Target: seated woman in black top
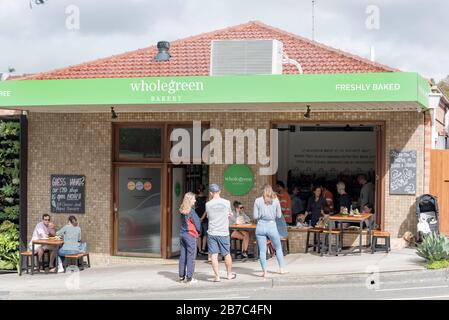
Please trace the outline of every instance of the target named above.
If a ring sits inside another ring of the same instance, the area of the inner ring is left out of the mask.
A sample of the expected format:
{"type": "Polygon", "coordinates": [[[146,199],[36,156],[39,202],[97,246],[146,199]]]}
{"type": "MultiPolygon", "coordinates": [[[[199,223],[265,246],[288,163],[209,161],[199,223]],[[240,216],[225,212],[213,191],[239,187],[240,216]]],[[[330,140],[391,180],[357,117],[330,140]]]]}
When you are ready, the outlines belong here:
{"type": "Polygon", "coordinates": [[[305,219],[306,221],[310,221],[310,225],[314,227],[318,221],[321,216],[324,215],[324,207],[326,206],[326,202],[323,196],[322,195],[322,190],[319,186],[314,186],[312,189],[313,195],[309,198],[307,208],[305,215],[305,219]]]}
{"type": "Polygon", "coordinates": [[[345,188],[345,183],[340,181],[336,184],[338,195],[339,193],[339,197],[336,203],[336,213],[341,213],[343,207],[347,208],[348,212],[349,212],[352,202],[351,197],[346,193],[345,188]]]}

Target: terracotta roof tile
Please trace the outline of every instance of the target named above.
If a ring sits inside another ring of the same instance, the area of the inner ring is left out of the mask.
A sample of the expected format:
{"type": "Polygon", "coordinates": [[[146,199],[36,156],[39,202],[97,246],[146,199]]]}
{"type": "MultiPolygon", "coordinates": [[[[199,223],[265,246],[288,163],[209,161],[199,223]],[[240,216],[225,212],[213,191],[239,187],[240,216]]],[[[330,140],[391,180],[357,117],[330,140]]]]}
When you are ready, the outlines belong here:
{"type": "MultiPolygon", "coordinates": [[[[140,49],[77,65],[20,78],[22,80],[32,80],[84,78],[142,77],[151,76],[199,76],[209,75],[210,55],[211,40],[226,39],[276,39],[283,42],[284,50],[289,57],[298,61],[302,66],[304,73],[314,74],[333,73],[359,73],[400,71],[330,47],[322,44],[264,24],[257,21],[252,21],[247,23],[178,40],[171,42],[170,51],[172,58],[168,61],[155,61],[154,57],[157,52],[156,46],[140,49]]],[[[290,65],[284,65],[283,74],[297,74],[296,68],[290,65]]]]}

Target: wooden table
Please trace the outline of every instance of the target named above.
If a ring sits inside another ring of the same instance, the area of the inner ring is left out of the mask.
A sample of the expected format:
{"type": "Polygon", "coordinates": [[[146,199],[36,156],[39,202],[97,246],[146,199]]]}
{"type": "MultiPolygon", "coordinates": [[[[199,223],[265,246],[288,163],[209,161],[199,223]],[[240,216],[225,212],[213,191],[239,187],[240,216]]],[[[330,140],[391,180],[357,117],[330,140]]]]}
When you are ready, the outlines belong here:
{"type": "Polygon", "coordinates": [[[228,227],[232,230],[241,231],[255,231],[256,229],[256,224],[232,224],[228,227]]]}
{"type": "MultiPolygon", "coordinates": [[[[362,239],[363,223],[364,221],[368,221],[373,219],[374,214],[364,213],[366,214],[354,215],[350,216],[350,215],[335,214],[329,216],[329,221],[339,222],[340,224],[340,229],[343,235],[343,223],[348,222],[352,222],[359,223],[359,249],[360,255],[362,252],[362,239]]],[[[372,220],[369,224],[369,228],[368,235],[372,234],[371,233],[372,227],[372,220]]],[[[329,224],[329,230],[333,229],[332,228],[331,224],[329,224]]]]}
{"type": "Polygon", "coordinates": [[[35,244],[46,245],[52,245],[56,246],[57,250],[56,251],[56,262],[55,260],[56,274],[58,271],[58,260],[59,246],[63,244],[64,242],[63,240],[49,239],[40,239],[36,240],[32,240],[32,249],[31,268],[31,275],[35,274],[34,273],[34,260],[35,248],[35,244]]]}

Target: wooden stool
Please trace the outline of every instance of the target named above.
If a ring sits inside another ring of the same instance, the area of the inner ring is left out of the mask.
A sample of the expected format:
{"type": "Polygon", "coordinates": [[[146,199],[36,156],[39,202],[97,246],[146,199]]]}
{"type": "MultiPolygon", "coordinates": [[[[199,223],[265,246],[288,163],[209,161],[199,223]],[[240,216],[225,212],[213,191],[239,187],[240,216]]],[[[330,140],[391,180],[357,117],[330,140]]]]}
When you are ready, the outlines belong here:
{"type": "MultiPolygon", "coordinates": [[[[30,251],[23,251],[25,252],[20,252],[20,257],[19,276],[21,276],[23,270],[26,270],[27,275],[31,269],[31,258],[35,258],[37,256],[37,252],[35,252],[35,257],[30,257],[32,256],[32,252],[30,251]],[[25,266],[24,268],[23,263],[25,258],[25,266]]],[[[35,265],[35,269],[39,270],[39,263],[37,258],[37,262],[35,265]]]]}
{"type": "Polygon", "coordinates": [[[321,239],[321,233],[320,236],[320,250],[321,256],[323,255],[324,251],[328,250],[327,251],[329,255],[330,254],[334,251],[332,249],[333,237],[335,237],[335,256],[338,256],[338,254],[341,250],[342,242],[342,232],[338,229],[334,229],[330,230],[323,230],[322,235],[324,235],[324,240],[322,243],[321,239]]]}
{"type": "Polygon", "coordinates": [[[87,257],[87,267],[91,268],[90,267],[90,260],[89,253],[87,252],[80,252],[82,253],[74,254],[67,254],[63,257],[65,257],[64,264],[64,273],[66,270],[68,265],[68,261],[71,260],[71,261],[75,260],[77,268],[78,267],[80,267],[80,271],[84,269],[84,257],[87,257]]]}
{"type": "MultiPolygon", "coordinates": [[[[271,240],[267,239],[267,254],[268,252],[271,259],[271,257],[272,257],[274,249],[273,249],[271,240]],[[271,251],[269,250],[270,248],[272,249],[271,251]]],[[[254,256],[255,260],[257,260],[259,255],[258,245],[257,244],[257,240],[256,240],[253,242],[254,246],[254,256]]],[[[267,255],[267,260],[268,258],[268,254],[267,255]]]]}
{"type": "Polygon", "coordinates": [[[386,250],[387,254],[391,249],[390,242],[390,233],[385,231],[378,230],[374,230],[372,233],[371,249],[371,253],[374,254],[374,252],[381,250],[386,250]],[[377,241],[380,237],[381,238],[385,240],[385,244],[383,245],[379,245],[378,246],[377,241]]]}
{"type": "Polygon", "coordinates": [[[284,249],[284,244],[285,242],[286,250],[283,249],[283,252],[284,256],[288,254],[289,252],[289,242],[288,237],[283,238],[283,237],[280,238],[282,246],[284,249]]]}
{"type": "MultiPolygon", "coordinates": [[[[36,269],[34,271],[40,272],[40,269],[41,265],[38,258],[37,251],[35,251],[34,256],[33,258],[32,256],[32,252],[30,251],[22,251],[24,252],[20,252],[19,271],[19,276],[21,276],[24,269],[25,270],[26,270],[27,275],[31,269],[31,259],[35,259],[34,269],[36,269]],[[25,266],[23,266],[24,262],[24,258],[25,260],[25,266]]],[[[45,250],[42,259],[42,266],[44,265],[45,257],[46,255],[49,261],[50,254],[48,250],[45,250]]]]}
{"type": "Polygon", "coordinates": [[[308,228],[307,231],[306,245],[305,249],[305,253],[309,252],[308,251],[308,248],[313,247],[313,251],[317,251],[317,249],[319,254],[320,250],[320,244],[319,235],[325,230],[322,228],[308,228]],[[310,236],[311,233],[313,233],[313,244],[311,245],[309,244],[310,236]]]}

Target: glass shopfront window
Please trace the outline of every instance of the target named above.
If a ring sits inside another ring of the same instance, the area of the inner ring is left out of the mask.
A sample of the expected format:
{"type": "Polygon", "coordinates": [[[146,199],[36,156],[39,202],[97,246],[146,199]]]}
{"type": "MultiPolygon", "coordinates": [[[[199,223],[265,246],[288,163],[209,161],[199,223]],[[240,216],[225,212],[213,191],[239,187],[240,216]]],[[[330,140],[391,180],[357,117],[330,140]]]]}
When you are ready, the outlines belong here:
{"type": "Polygon", "coordinates": [[[135,128],[123,127],[119,129],[119,150],[118,155],[119,159],[130,159],[134,160],[143,159],[149,159],[154,158],[158,159],[162,157],[162,128],[158,127],[150,128],[135,128]]]}

